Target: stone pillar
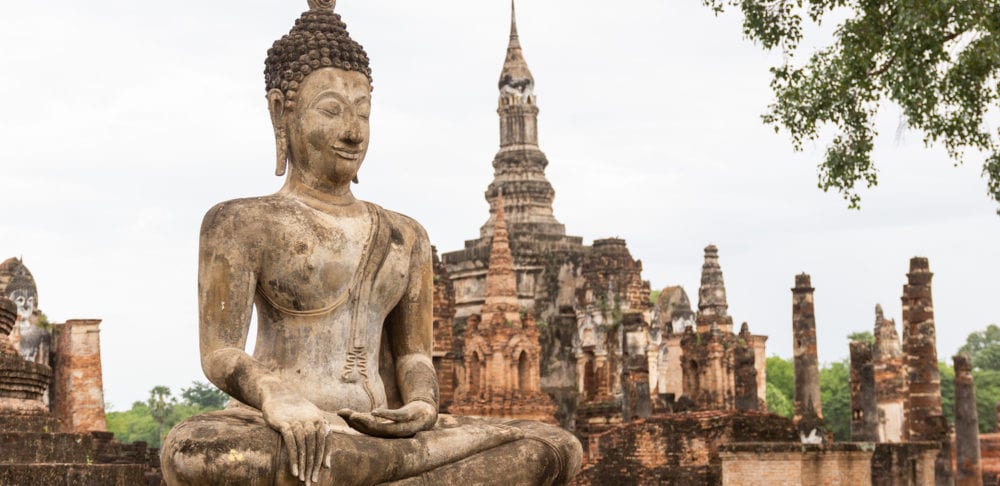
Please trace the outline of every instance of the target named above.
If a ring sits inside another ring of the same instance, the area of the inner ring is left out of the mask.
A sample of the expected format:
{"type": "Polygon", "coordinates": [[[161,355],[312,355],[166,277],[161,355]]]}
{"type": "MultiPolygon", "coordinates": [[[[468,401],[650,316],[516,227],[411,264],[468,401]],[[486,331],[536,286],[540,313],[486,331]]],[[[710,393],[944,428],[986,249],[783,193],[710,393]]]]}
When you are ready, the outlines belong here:
{"type": "Polygon", "coordinates": [[[983,486],[978,418],[974,381],[973,383],[971,359],[966,355],[958,355],[953,357],[955,376],[955,447],[956,459],[955,486],[983,486]]]}
{"type": "Polygon", "coordinates": [[[755,335],[751,335],[749,342],[754,350],[754,354],[757,382],[756,388],[758,395],[760,411],[767,411],[766,398],[766,346],[767,336],[755,335]]]}
{"type": "Polygon", "coordinates": [[[878,438],[877,430],[878,422],[878,412],[876,394],[872,344],[867,342],[851,342],[850,347],[850,360],[851,366],[850,379],[852,415],[851,420],[851,441],[856,442],[876,442],[878,438]]]}
{"type": "Polygon", "coordinates": [[[906,439],[905,421],[906,381],[906,369],[901,344],[894,320],[886,319],[881,306],[876,304],[876,317],[874,331],[875,343],[873,355],[878,413],[878,442],[902,443],[906,439]]]}
{"type": "Polygon", "coordinates": [[[818,430],[804,430],[801,426],[799,431],[804,440],[808,436],[821,437],[826,433],[818,429],[823,427],[812,427],[817,423],[821,423],[823,418],[821,400],[813,295],[814,289],[811,285],[811,277],[804,273],[795,277],[795,286],[792,290],[793,296],[793,346],[795,386],[794,395],[794,419],[797,424],[806,424],[805,428],[818,430]],[[803,421],[803,417],[809,417],[809,420],[803,421]]]}
{"type": "Polygon", "coordinates": [[[735,408],[740,411],[756,411],[761,409],[761,401],[758,394],[756,359],[756,353],[751,340],[748,324],[744,322],[741,327],[734,358],[735,364],[734,378],[735,382],[735,408]]]}
{"type": "Polygon", "coordinates": [[[624,315],[622,324],[624,340],[624,351],[622,371],[622,378],[623,398],[622,405],[623,421],[630,421],[637,418],[648,418],[652,412],[652,402],[650,393],[648,359],[645,350],[647,344],[646,337],[648,325],[641,313],[629,313],[624,315]]]}
{"type": "Polygon", "coordinates": [[[910,260],[910,270],[907,275],[908,281],[903,290],[902,307],[908,385],[906,407],[908,437],[910,441],[940,442],[941,447],[936,463],[935,475],[937,485],[953,485],[953,477],[948,423],[942,413],[940,378],[936,347],[936,336],[931,288],[932,274],[929,269],[928,258],[916,257],[910,260]]]}
{"type": "Polygon", "coordinates": [[[54,399],[54,415],[61,421],[63,432],[79,432],[106,431],[100,340],[100,319],[68,320],[59,331],[57,341],[56,377],[54,399]]]}

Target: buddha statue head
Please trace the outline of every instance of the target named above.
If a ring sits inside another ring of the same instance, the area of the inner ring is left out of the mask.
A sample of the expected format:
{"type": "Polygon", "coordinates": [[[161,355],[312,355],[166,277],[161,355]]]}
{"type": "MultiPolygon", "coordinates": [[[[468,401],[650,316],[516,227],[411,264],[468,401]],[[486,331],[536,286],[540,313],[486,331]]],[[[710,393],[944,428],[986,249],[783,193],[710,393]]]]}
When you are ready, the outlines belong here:
{"type": "Polygon", "coordinates": [[[17,307],[17,321],[22,325],[29,323],[37,304],[37,292],[35,284],[32,278],[24,274],[16,274],[9,282],[5,291],[6,297],[15,303],[17,307]]]}
{"type": "Polygon", "coordinates": [[[309,0],[310,10],[300,16],[289,33],[274,43],[267,56],[265,74],[268,104],[274,130],[277,152],[276,175],[285,175],[287,165],[291,163],[293,176],[314,187],[336,187],[355,180],[368,147],[371,100],[371,72],[367,55],[361,45],[351,39],[340,16],[333,12],[334,0],[309,0]]]}

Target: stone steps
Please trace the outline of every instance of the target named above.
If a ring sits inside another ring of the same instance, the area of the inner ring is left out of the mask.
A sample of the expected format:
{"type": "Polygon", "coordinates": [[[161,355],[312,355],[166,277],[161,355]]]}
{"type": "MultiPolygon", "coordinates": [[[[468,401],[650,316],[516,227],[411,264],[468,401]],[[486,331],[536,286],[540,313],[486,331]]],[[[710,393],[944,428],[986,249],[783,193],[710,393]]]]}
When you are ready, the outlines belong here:
{"type": "Polygon", "coordinates": [[[109,486],[138,486],[149,484],[144,473],[144,466],[137,464],[84,464],[45,463],[41,464],[0,464],[0,485],[34,485],[57,486],[90,486],[94,485],[109,486]]]}
{"type": "MultiPolygon", "coordinates": [[[[11,433],[0,433],[0,450],[4,451],[0,459],[0,465],[13,465],[47,463],[85,464],[97,462],[95,447],[95,442],[90,434],[46,433],[13,432],[11,433]]],[[[0,484],[9,484],[1,481],[0,484]]]]}

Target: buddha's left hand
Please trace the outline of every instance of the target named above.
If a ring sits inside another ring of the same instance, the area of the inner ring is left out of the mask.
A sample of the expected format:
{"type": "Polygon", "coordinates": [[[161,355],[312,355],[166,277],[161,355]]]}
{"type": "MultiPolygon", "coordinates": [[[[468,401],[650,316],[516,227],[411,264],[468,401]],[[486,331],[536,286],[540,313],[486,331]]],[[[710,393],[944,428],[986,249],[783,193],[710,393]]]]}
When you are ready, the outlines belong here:
{"type": "Polygon", "coordinates": [[[358,412],[347,409],[343,409],[337,412],[352,428],[370,436],[393,438],[410,437],[420,431],[427,430],[433,427],[437,419],[437,412],[432,404],[422,401],[413,401],[398,409],[377,409],[369,413],[358,412]]]}

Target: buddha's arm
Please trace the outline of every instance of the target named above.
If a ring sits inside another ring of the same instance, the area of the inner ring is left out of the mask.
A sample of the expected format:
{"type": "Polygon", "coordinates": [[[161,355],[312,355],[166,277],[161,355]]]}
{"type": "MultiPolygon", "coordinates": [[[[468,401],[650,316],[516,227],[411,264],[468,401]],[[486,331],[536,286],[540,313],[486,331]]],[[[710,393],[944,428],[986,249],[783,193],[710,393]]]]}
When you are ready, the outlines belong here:
{"type": "Polygon", "coordinates": [[[251,317],[256,277],[253,263],[254,257],[245,245],[239,244],[241,231],[236,216],[237,211],[226,202],[211,209],[205,216],[201,231],[199,261],[199,331],[202,368],[207,378],[227,394],[255,408],[260,408],[267,394],[267,388],[278,381],[271,378],[268,370],[244,351],[251,317]]]}
{"type": "Polygon", "coordinates": [[[438,394],[438,384],[431,357],[433,342],[433,270],[430,243],[423,229],[415,223],[415,241],[411,256],[409,280],[405,294],[387,318],[388,334],[395,363],[396,380],[404,405],[398,410],[379,409],[367,414],[345,410],[340,413],[353,427],[369,435],[388,437],[408,437],[420,431],[432,428],[437,418],[438,394]]]}
{"type": "Polygon", "coordinates": [[[419,227],[418,237],[411,257],[410,280],[405,296],[389,316],[387,322],[391,345],[391,349],[395,359],[397,381],[404,405],[419,401],[432,405],[436,413],[438,405],[438,383],[432,361],[433,333],[433,271],[431,249],[426,233],[419,227]]]}
{"type": "Polygon", "coordinates": [[[244,351],[256,285],[256,250],[260,245],[246,239],[260,237],[261,231],[240,222],[239,210],[224,203],[209,211],[203,223],[200,243],[199,264],[199,300],[200,346],[203,371],[211,382],[239,401],[261,410],[267,424],[280,433],[287,448],[292,474],[303,481],[317,477],[322,459],[326,453],[326,437],[330,434],[329,418],[340,421],[335,415],[330,417],[294,390],[288,387],[266,367],[244,351]]]}

